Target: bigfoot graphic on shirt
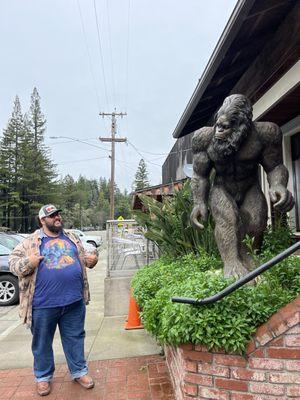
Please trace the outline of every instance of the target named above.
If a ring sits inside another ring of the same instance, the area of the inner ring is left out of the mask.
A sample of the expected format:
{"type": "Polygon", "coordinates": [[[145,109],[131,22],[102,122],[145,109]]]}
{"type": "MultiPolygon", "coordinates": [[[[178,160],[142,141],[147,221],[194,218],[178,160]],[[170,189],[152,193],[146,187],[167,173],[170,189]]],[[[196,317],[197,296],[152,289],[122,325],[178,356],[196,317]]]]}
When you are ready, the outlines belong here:
{"type": "Polygon", "coordinates": [[[44,264],[47,269],[62,269],[67,267],[75,263],[76,259],[75,248],[68,241],[57,238],[47,242],[44,247],[42,255],[44,256],[44,264]]]}

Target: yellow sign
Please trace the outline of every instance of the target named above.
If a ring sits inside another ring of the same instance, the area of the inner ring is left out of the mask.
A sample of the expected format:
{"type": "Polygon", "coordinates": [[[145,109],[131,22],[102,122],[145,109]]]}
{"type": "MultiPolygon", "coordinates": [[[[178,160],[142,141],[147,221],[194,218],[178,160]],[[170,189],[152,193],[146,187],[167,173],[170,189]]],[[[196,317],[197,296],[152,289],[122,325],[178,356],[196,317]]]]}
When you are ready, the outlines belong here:
{"type": "MultiPolygon", "coordinates": [[[[125,219],[121,216],[120,216],[116,219],[119,221],[123,221],[125,219]]],[[[118,227],[121,228],[123,227],[123,224],[118,224],[118,227]]]]}

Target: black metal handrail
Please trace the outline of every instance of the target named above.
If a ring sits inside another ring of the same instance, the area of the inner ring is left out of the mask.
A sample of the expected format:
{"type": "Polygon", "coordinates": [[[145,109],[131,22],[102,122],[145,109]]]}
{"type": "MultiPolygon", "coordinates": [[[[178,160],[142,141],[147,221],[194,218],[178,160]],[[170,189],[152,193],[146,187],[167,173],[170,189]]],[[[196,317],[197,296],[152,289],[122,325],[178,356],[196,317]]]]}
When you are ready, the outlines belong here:
{"type": "Polygon", "coordinates": [[[245,276],[236,281],[224,289],[220,292],[214,295],[200,300],[195,298],[173,297],[171,302],[190,304],[195,305],[199,305],[210,304],[220,300],[231,293],[247,283],[262,273],[286,258],[292,254],[297,250],[300,249],[300,241],[299,241],[270,260],[260,266],[245,276]]]}

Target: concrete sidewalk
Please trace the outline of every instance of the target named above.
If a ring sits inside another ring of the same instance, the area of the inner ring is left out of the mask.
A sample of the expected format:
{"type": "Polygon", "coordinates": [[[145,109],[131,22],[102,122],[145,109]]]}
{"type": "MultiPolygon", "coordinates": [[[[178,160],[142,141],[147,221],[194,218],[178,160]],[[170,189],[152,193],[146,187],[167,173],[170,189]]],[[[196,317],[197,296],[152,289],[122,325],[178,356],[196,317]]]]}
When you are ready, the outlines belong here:
{"type": "MultiPolygon", "coordinates": [[[[156,400],[175,400],[169,375],[164,358],[158,354],[161,350],[144,330],[135,330],[125,331],[124,326],[126,316],[110,317],[104,317],[104,280],[106,273],[106,249],[100,251],[100,260],[95,269],[88,271],[92,300],[87,308],[86,327],[86,338],[85,347],[90,373],[95,382],[95,388],[88,390],[84,389],[77,383],[71,380],[65,361],[58,332],[55,337],[54,346],[56,369],[52,385],[52,392],[45,398],[55,400],[156,400]]],[[[0,400],[41,399],[36,390],[32,369],[33,358],[31,352],[31,332],[19,324],[18,306],[0,309],[0,400]]]]}
{"type": "MultiPolygon", "coordinates": [[[[161,350],[150,336],[143,330],[134,330],[128,331],[124,330],[125,316],[111,317],[104,317],[104,280],[106,272],[106,250],[105,248],[100,251],[100,259],[96,267],[92,270],[88,270],[88,275],[92,300],[87,308],[86,323],[86,333],[85,348],[88,361],[95,360],[104,360],[117,358],[143,356],[148,355],[158,354],[161,350]]],[[[0,369],[32,367],[33,360],[31,350],[31,335],[30,331],[20,324],[18,314],[18,307],[9,307],[9,311],[1,309],[0,316],[0,369]]],[[[58,332],[56,332],[54,343],[55,363],[64,363],[65,360],[58,332]]]]}

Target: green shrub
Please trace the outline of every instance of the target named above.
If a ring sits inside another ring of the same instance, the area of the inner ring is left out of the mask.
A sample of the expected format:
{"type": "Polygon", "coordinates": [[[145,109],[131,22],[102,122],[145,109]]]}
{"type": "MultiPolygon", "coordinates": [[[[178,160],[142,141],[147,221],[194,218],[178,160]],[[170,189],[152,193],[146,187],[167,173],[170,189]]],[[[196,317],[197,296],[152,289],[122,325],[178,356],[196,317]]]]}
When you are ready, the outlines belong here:
{"type": "Polygon", "coordinates": [[[183,282],[187,279],[191,279],[199,272],[203,272],[213,270],[220,270],[222,266],[221,259],[214,255],[210,256],[203,251],[202,251],[201,256],[191,253],[173,260],[170,258],[162,258],[143,268],[138,271],[133,278],[132,285],[135,289],[135,296],[138,303],[142,308],[155,296],[158,290],[164,287],[169,286],[178,282],[183,282]]]}
{"type": "Polygon", "coordinates": [[[223,299],[211,305],[199,306],[172,303],[171,298],[175,296],[201,299],[212,295],[220,291],[233,281],[225,279],[220,269],[221,264],[218,258],[205,255],[201,257],[190,254],[172,262],[166,259],[158,261],[138,271],[133,280],[134,295],[142,310],[142,318],[145,328],[161,343],[166,343],[175,345],[188,342],[204,345],[210,348],[219,348],[240,353],[244,351],[252,333],[274,313],[284,305],[300,294],[300,259],[294,256],[284,261],[269,271],[261,275],[256,286],[244,286],[223,299]]]}
{"type": "Polygon", "coordinates": [[[269,225],[264,234],[262,247],[261,250],[262,256],[266,255],[268,258],[270,255],[274,256],[278,254],[284,250],[292,245],[293,239],[293,232],[289,224],[279,219],[273,227],[269,225]]]}
{"type": "MultiPolygon", "coordinates": [[[[138,271],[132,281],[135,297],[142,310],[141,315],[145,327],[161,344],[166,343],[174,345],[190,342],[207,346],[209,348],[222,348],[228,351],[243,352],[253,332],[273,314],[300,294],[300,257],[292,256],[258,277],[256,285],[244,286],[216,303],[202,306],[195,306],[170,302],[172,297],[188,297],[200,299],[216,294],[230,284],[234,280],[225,279],[221,270],[222,266],[213,235],[213,224],[211,220],[207,222],[204,230],[200,231],[192,227],[189,219],[192,208],[190,185],[188,181],[181,190],[176,192],[173,198],[161,203],[144,196],[142,201],[150,213],[139,213],[137,218],[139,223],[148,229],[146,236],[160,247],[165,257],[138,271]]],[[[278,221],[276,227],[267,229],[260,254],[253,250],[253,238],[245,237],[245,243],[260,265],[291,245],[292,241],[292,232],[288,225],[278,221]]]]}

